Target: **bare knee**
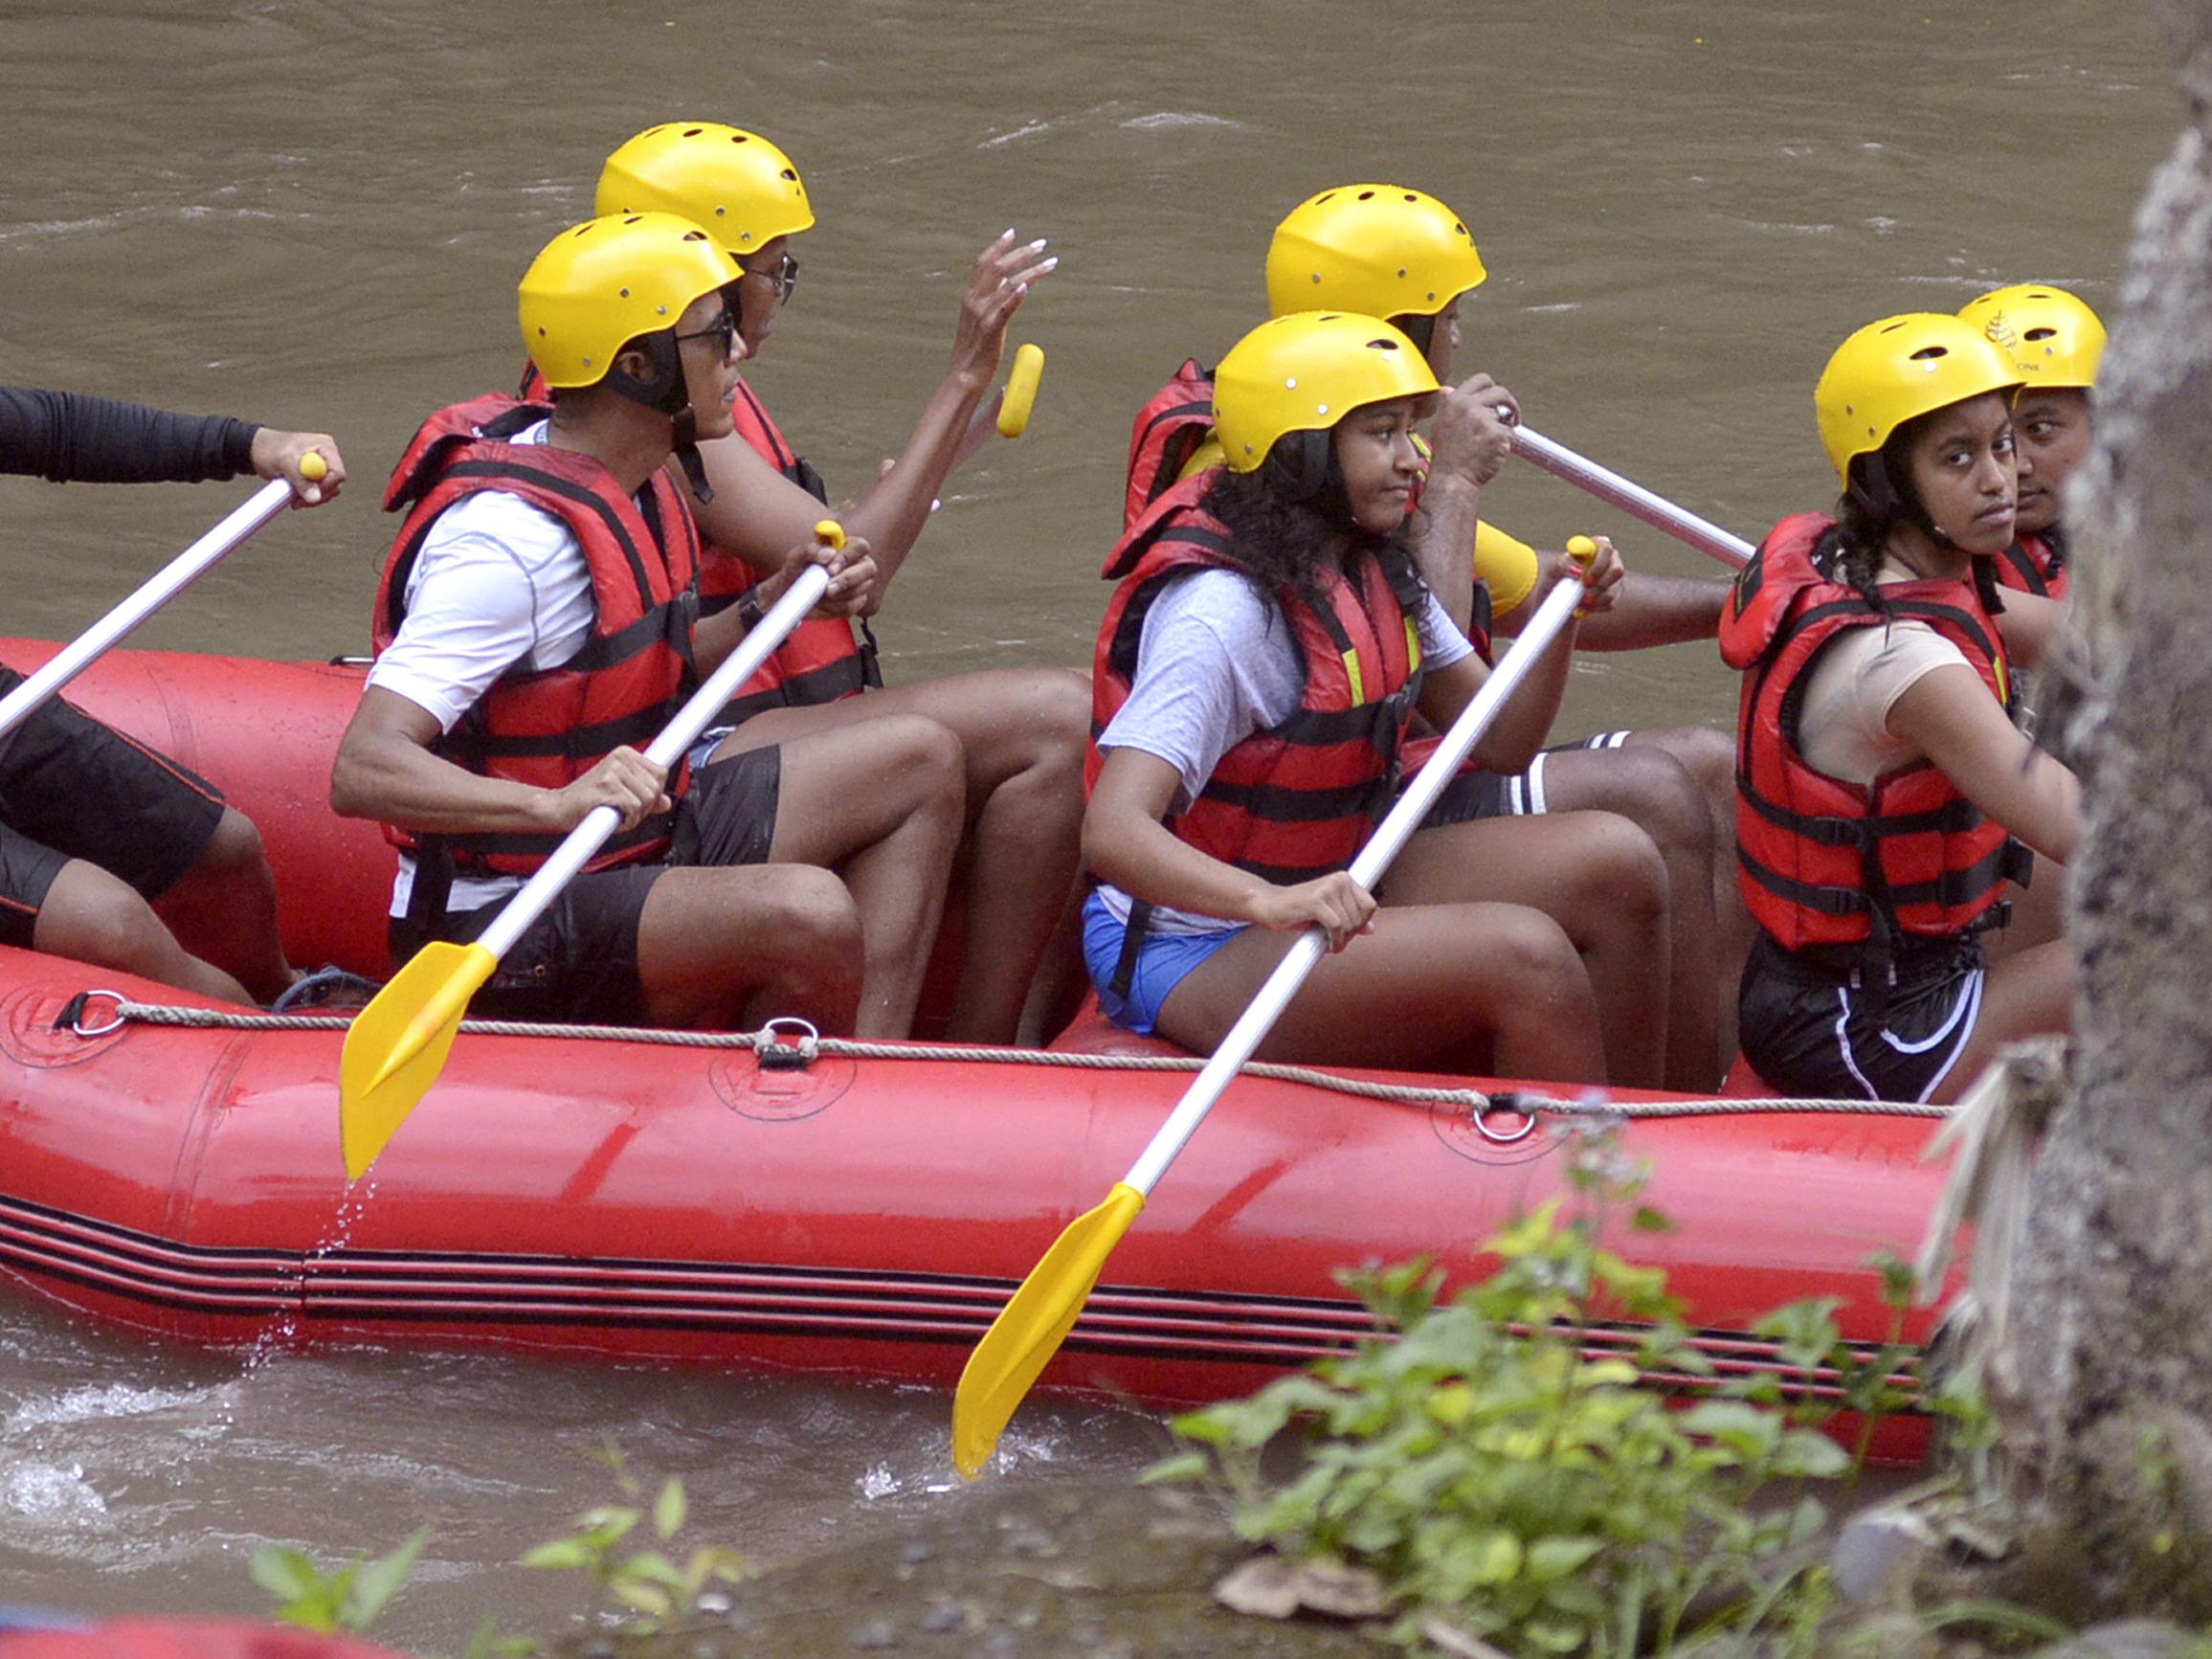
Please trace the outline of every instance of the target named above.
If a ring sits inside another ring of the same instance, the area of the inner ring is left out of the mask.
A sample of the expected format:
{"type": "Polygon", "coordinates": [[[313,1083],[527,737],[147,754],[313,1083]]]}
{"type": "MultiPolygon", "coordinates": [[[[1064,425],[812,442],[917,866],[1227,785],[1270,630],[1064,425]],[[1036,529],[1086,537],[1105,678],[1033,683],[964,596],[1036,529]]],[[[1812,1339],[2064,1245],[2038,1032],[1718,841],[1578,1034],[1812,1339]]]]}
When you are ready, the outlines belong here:
{"type": "Polygon", "coordinates": [[[1664,918],[1667,911],[1669,885],[1665,862],[1650,834],[1625,817],[1608,812],[1575,814],[1572,844],[1560,852],[1570,863],[1571,878],[1583,900],[1602,908],[1600,913],[1640,927],[1664,918]]]}
{"type": "Polygon", "coordinates": [[[1624,773],[1622,805],[1609,800],[1598,804],[1623,812],[1655,844],[1664,857],[1711,857],[1714,820],[1705,789],[1691,766],[1665,748],[1615,751],[1624,773]]]}
{"type": "Polygon", "coordinates": [[[815,1015],[817,1010],[843,1010],[836,1023],[848,1026],[859,999],[865,972],[863,933],[859,908],[843,883],[829,871],[810,864],[779,867],[776,886],[752,918],[761,937],[773,941],[774,971],[765,990],[772,1000],[789,1001],[789,1011],[815,1015]]]}
{"type": "Polygon", "coordinates": [[[257,875],[268,868],[262,836],[251,818],[235,808],[225,807],[205,849],[190,870],[193,874],[221,879],[257,875]]]}
{"type": "Polygon", "coordinates": [[[1486,919],[1479,949],[1481,971],[1488,983],[1506,988],[1508,1001],[1545,1019],[1589,1020],[1595,1014],[1589,978],[1574,941],[1560,924],[1542,911],[1519,906],[1501,908],[1494,919],[1486,919]]]}

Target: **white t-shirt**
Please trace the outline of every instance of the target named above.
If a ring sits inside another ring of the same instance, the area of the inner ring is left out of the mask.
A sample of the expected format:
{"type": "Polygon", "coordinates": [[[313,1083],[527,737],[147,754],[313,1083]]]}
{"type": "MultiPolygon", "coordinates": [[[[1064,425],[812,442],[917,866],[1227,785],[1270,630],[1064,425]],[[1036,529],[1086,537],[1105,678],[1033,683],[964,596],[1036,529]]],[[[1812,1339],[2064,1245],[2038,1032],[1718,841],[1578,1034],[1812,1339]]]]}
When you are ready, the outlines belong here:
{"type": "MultiPolygon", "coordinates": [[[[597,617],[589,566],[577,540],[563,522],[508,491],[473,492],[441,513],[423,541],[405,586],[406,614],[397,636],[372,665],[366,684],[398,694],[432,714],[448,732],[505,671],[520,662],[534,670],[559,666],[587,643],[597,617]]],[[[456,911],[477,908],[517,889],[524,878],[457,875],[448,906],[456,911]]],[[[404,916],[413,885],[414,860],[401,855],[390,913],[404,916]]],[[[540,422],[506,440],[518,444],[544,443],[547,424],[540,422]]]]}
{"type": "MultiPolygon", "coordinates": [[[[1181,779],[1170,811],[1186,812],[1227,751],[1254,733],[1279,726],[1297,710],[1304,687],[1301,659],[1293,629],[1278,607],[1242,575],[1226,570],[1202,569],[1169,580],[1146,612],[1130,694],[1098,741],[1101,751],[1126,747],[1140,750],[1174,766],[1181,779]]],[[[1425,668],[1441,670],[1472,654],[1473,648],[1425,589],[1417,620],[1425,668]]],[[[1157,906],[1150,926],[1160,932],[1213,932],[1234,926],[1221,918],[1157,906]]],[[[1119,888],[1102,883],[1098,893],[1111,915],[1126,923],[1130,898],[1119,888]]]]}
{"type": "MultiPolygon", "coordinates": [[[[1812,768],[1843,781],[1865,785],[1924,758],[1916,744],[1890,731],[1888,715],[1899,698],[1928,673],[1953,664],[1972,667],[1963,652],[1924,621],[1903,619],[1847,630],[1823,647],[1807,670],[1799,708],[1798,737],[1800,751],[1812,768]]],[[[1878,574],[1876,584],[1915,579],[1910,571],[1887,563],[1878,574]]]]}

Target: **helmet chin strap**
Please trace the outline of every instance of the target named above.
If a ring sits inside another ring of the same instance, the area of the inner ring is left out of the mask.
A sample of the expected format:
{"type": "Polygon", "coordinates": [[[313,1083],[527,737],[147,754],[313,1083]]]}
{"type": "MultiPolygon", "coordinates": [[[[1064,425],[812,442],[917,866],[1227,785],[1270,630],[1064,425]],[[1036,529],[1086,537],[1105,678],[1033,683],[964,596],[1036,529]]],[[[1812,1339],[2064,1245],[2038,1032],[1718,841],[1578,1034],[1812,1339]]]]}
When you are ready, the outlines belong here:
{"type": "Polygon", "coordinates": [[[673,450],[681,469],[696,500],[703,505],[713,501],[714,492],[705,476],[702,458],[698,446],[696,411],[687,403],[673,418],[673,450]]]}
{"type": "Polygon", "coordinates": [[[652,379],[642,381],[617,369],[611,369],[604,382],[619,394],[672,418],[672,451],[697,501],[703,505],[713,501],[714,492],[707,481],[698,448],[697,415],[689,401],[679,350],[670,333],[663,331],[632,343],[647,351],[654,363],[652,379]]]}

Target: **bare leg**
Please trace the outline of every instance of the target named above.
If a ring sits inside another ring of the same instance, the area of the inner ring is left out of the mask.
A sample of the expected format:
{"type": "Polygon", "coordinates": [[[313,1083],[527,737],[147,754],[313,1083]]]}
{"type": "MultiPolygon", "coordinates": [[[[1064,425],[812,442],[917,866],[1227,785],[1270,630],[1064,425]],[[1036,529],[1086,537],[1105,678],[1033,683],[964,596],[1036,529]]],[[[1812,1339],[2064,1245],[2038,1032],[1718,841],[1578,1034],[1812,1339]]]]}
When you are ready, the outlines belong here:
{"type": "Polygon", "coordinates": [[[108,872],[82,860],[72,860],[61,868],[52,885],[34,927],[34,947],[39,951],[131,974],[210,997],[251,1006],[256,1000],[236,978],[186,951],[138,892],[108,872]]]}
{"type": "Polygon", "coordinates": [[[227,807],[201,857],[153,907],[169,930],[263,1001],[272,1000],[292,984],[295,975],[286,958],[279,934],[275,884],[257,827],[239,811],[227,807]]]}
{"type": "Polygon", "coordinates": [[[2001,963],[1992,962],[1986,974],[1981,1005],[1976,1023],[1955,1065],[1929,1098],[1936,1103],[1954,1103],[1978,1077],[2003,1044],[2033,1035],[2070,1032],[2077,977],[2072,948],[2061,940],[2016,952],[2001,963]]]}
{"type": "Polygon", "coordinates": [[[1994,965],[2061,937],[2067,871],[2041,855],[2035,855],[2033,873],[2025,889],[2015,886],[2007,896],[2012,908],[2009,925],[1983,934],[1985,952],[1994,965]]]}
{"type": "Polygon", "coordinates": [[[1082,767],[1090,711],[1088,676],[1058,669],[982,671],[883,691],[821,706],[772,710],[757,716],[727,740],[733,750],[850,728],[856,723],[896,714],[923,715],[949,729],[961,743],[968,817],[958,863],[968,897],[965,942],[949,1033],[955,1041],[1007,1042],[1016,1039],[1025,998],[1077,881],[1083,804],[1082,767]]]}
{"type": "Polygon", "coordinates": [[[962,765],[958,743],[945,728],[909,714],[856,722],[835,733],[784,740],[779,805],[770,856],[772,863],[823,865],[840,874],[859,910],[865,942],[866,980],[855,1027],[860,1036],[902,1038],[908,1034],[936,931],[963,815],[962,765]]]}
{"type": "MultiPolygon", "coordinates": [[[[1495,1070],[1503,1076],[1566,1083],[1604,1083],[1607,1071],[1589,978],[1569,938],[1552,919],[1520,906],[1466,903],[1378,910],[1374,930],[1319,963],[1257,1052],[1271,1060],[1464,1071],[1464,1056],[1493,1047],[1495,1070]]],[[[1298,935],[1251,929],[1185,976],[1164,1001],[1158,1029],[1173,1041],[1203,1053],[1216,1047],[1298,935]]]]}
{"type": "Polygon", "coordinates": [[[638,922],[638,965],[648,1016],[654,1024],[681,1028],[744,1029],[780,1013],[805,1018],[826,1033],[853,1033],[860,1002],[865,964],[861,919],[851,896],[834,875],[817,867],[780,865],[671,868],[653,884],[638,922]]]}
{"type": "Polygon", "coordinates": [[[1735,747],[1732,735],[1698,726],[1631,733],[1624,752],[1647,746],[1669,753],[1687,770],[1707,806],[1712,827],[1711,877],[1713,897],[1712,955],[1715,989],[1716,1049],[1725,1069],[1740,1048],[1736,1024],[1740,978],[1758,930],[1740,894],[1735,847],[1735,747]]]}
{"type": "Polygon", "coordinates": [[[1595,809],[1623,816],[1650,839],[1665,866],[1669,902],[1671,979],[1668,990],[1669,1047],[1665,1075],[1668,1087],[1706,1091],[1718,1086],[1733,1051],[1735,982],[1740,976],[1741,961],[1724,998],[1716,953],[1714,846],[1711,812],[1695,777],[1671,752],[1657,745],[1595,751],[1575,750],[1547,754],[1543,771],[1546,803],[1553,814],[1595,809]],[[1718,1011],[1723,1000],[1729,1004],[1724,1051],[1718,1011]]]}
{"type": "MultiPolygon", "coordinates": [[[[1535,818],[1491,818],[1424,831],[1412,839],[1377,889],[1377,898],[1388,907],[1483,899],[1539,910],[1559,925],[1580,953],[1596,997],[1611,1080],[1633,1087],[1665,1087],[1669,993],[1669,912],[1665,868],[1649,838],[1624,818],[1603,813],[1566,813],[1535,818]]],[[[1487,940],[1474,935],[1462,949],[1487,950],[1487,940]]],[[[1709,1089],[1712,1078],[1691,1086],[1709,1089]]]]}

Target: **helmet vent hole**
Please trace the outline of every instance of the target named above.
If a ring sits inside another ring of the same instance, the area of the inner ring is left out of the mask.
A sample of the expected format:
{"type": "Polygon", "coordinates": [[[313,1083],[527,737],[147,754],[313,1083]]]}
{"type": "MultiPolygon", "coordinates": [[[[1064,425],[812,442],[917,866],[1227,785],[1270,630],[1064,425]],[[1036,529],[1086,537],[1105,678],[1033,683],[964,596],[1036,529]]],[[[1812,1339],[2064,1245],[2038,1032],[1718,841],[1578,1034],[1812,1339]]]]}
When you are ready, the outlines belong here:
{"type": "Polygon", "coordinates": [[[1407,191],[1403,193],[1403,199],[1409,203],[1416,203],[1419,199],[1417,194],[1411,191],[1407,191]]]}
{"type": "Polygon", "coordinates": [[[1383,338],[1378,338],[1367,342],[1370,348],[1386,351],[1394,351],[1398,348],[1396,342],[1383,338]]]}
{"type": "Polygon", "coordinates": [[[733,132],[730,136],[730,142],[739,145],[747,143],[751,135],[742,132],[733,132]]]}
{"type": "Polygon", "coordinates": [[[704,130],[700,127],[694,126],[685,129],[681,136],[686,138],[702,136],[704,130]]]}
{"type": "Polygon", "coordinates": [[[1314,284],[1320,284],[1323,280],[1322,275],[1317,272],[1312,274],[1311,280],[1314,284]]]}
{"type": "Polygon", "coordinates": [[[1360,192],[1356,199],[1362,201],[1372,200],[1375,193],[1373,190],[1365,191],[1360,192]]]}
{"type": "Polygon", "coordinates": [[[1396,276],[1400,279],[1406,278],[1408,274],[1407,267],[1399,267],[1396,272],[1396,276]]]}
{"type": "Polygon", "coordinates": [[[787,168],[781,170],[780,176],[785,179],[795,183],[798,179],[794,169],[787,168]]]}
{"type": "Polygon", "coordinates": [[[727,212],[726,207],[718,205],[715,210],[715,215],[718,219],[726,216],[727,212]]]}
{"type": "Polygon", "coordinates": [[[2057,330],[2048,326],[2031,327],[2025,331],[2024,338],[2031,342],[2046,341],[2055,337],[2057,330]]]}
{"type": "Polygon", "coordinates": [[[1925,364],[1930,372],[1934,371],[1938,361],[1948,355],[1948,348],[1941,346],[1931,345],[1911,353],[1911,360],[1925,364]]]}
{"type": "Polygon", "coordinates": [[[630,298],[632,292],[630,288],[626,286],[619,289],[619,294],[621,298],[626,299],[630,298]]]}

